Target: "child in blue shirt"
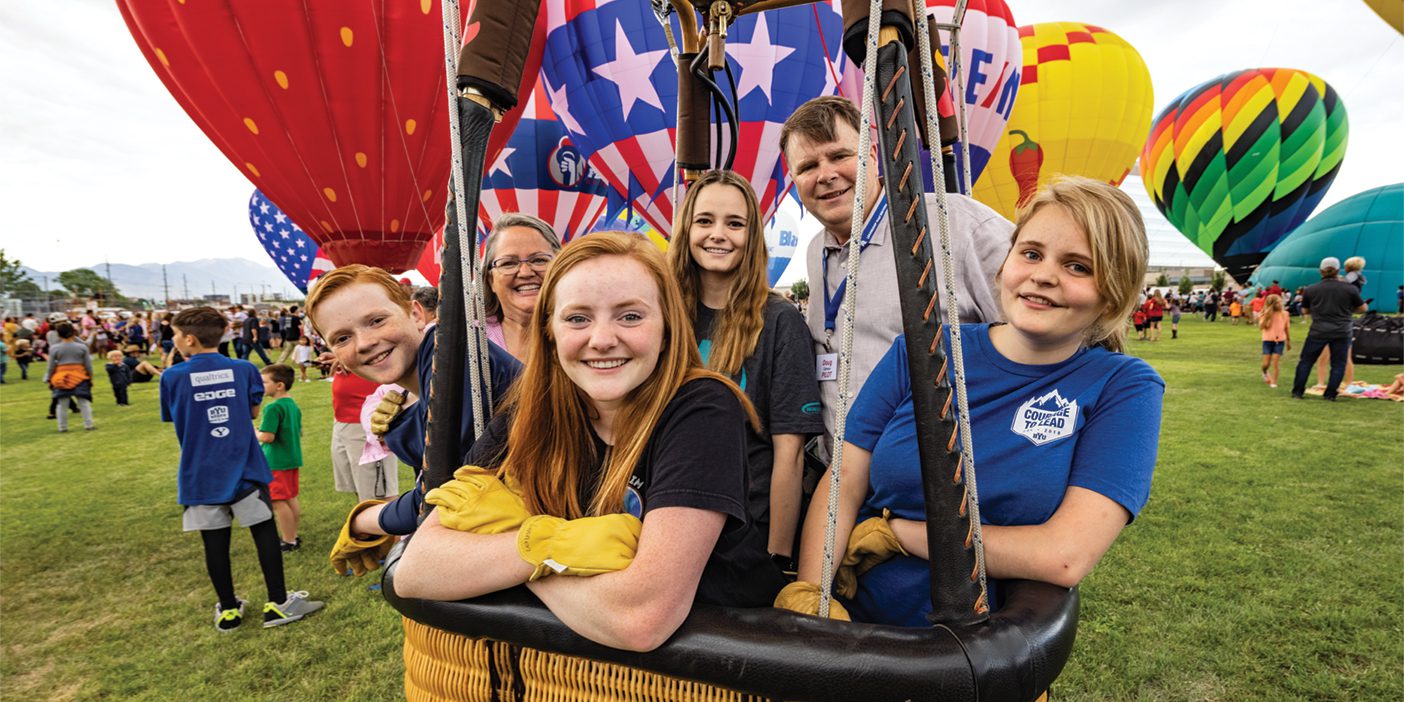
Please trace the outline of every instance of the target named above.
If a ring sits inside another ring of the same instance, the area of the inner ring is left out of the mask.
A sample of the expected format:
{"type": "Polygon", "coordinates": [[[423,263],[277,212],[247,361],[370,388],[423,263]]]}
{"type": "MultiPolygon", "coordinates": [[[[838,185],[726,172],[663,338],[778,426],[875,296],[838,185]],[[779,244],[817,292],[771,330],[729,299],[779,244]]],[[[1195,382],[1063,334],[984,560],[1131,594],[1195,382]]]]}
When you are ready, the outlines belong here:
{"type": "Polygon", "coordinates": [[[108,362],[105,368],[109,378],[117,405],[122,406],[129,406],[128,388],[131,383],[131,373],[127,365],[123,363],[123,355],[121,351],[113,350],[107,353],[108,362]]]}
{"type": "MultiPolygon", "coordinates": [[[[1070,178],[1047,186],[1020,217],[1012,247],[995,281],[1006,324],[962,326],[973,448],[979,483],[980,512],[992,606],[998,606],[1000,579],[1031,579],[1072,587],[1090,572],[1126,524],[1133,520],[1147,500],[1155,461],[1164,383],[1145,361],[1122,354],[1125,318],[1135,306],[1148,255],[1144,227],[1134,203],[1116,187],[1084,178],[1070,178]]],[[[830,610],[831,616],[892,625],[927,626],[931,603],[923,495],[905,340],[900,335],[863,387],[848,415],[836,543],[849,545],[844,562],[860,564],[838,580],[850,583],[830,610]]],[[[816,614],[829,483],[822,478],[806,523],[798,580],[782,591],[776,606],[816,614]]]]}
{"type": "Polygon", "coordinates": [[[269,597],[263,608],[264,628],[295,622],[323,607],[323,603],[309,600],[306,591],[288,592],[284,586],[282,559],[268,491],[272,476],[254,433],[252,421],[257,417],[264,390],[261,377],[251,362],[229,359],[216,351],[227,321],[213,308],[201,307],[182,311],[172,320],[174,344],[187,361],[164,372],[160,379],[161,419],[174,423],[181,451],[178,479],[178,501],[183,507],[184,531],[201,531],[207,570],[219,600],[215,607],[215,629],[225,633],[241,625],[245,602],[235,594],[229,556],[232,521],[236,518],[253,536],[269,597]]]}

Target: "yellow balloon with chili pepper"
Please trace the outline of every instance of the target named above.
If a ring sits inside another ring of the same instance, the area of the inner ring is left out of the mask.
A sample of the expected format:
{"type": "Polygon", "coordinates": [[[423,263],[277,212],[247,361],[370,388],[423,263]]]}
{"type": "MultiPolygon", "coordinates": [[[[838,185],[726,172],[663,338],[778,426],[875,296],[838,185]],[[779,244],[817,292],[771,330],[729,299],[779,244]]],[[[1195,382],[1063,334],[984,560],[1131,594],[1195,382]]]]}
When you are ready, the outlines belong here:
{"type": "Polygon", "coordinates": [[[1131,170],[1149,132],[1153,108],[1151,76],[1138,52],[1120,36],[1099,26],[1073,22],[1058,22],[1019,26],[1023,55],[1018,95],[1005,132],[975,186],[973,196],[1012,220],[1019,206],[1033,197],[1038,188],[1060,174],[1085,176],[1119,185],[1131,170]]]}

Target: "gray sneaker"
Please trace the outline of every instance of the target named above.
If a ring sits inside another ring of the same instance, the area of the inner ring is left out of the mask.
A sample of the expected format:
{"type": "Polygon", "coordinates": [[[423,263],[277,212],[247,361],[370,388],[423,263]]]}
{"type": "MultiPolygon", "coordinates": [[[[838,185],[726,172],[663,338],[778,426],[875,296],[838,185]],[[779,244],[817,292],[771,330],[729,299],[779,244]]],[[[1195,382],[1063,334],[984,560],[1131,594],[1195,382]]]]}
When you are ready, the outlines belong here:
{"type": "Polygon", "coordinates": [[[287,592],[287,600],[282,603],[267,602],[263,609],[263,628],[269,628],[295,622],[323,608],[325,602],[309,600],[307,591],[287,592]]]}

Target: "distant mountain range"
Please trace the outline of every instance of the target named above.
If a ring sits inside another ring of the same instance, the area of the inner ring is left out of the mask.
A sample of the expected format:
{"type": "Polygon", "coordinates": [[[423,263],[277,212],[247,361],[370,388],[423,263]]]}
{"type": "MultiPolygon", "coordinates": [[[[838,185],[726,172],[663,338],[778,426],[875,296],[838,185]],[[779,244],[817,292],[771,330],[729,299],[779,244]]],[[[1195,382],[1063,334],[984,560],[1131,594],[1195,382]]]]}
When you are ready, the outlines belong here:
{"type": "MultiPolygon", "coordinates": [[[[233,299],[236,292],[241,295],[252,293],[265,294],[270,297],[280,293],[284,299],[299,299],[303,296],[278,269],[271,265],[238,258],[223,258],[164,264],[166,278],[163,283],[163,264],[153,263],[136,265],[100,263],[86,266],[101,276],[110,278],[119,291],[128,298],[166,299],[167,281],[170,299],[199,299],[211,294],[225,295],[233,299]]],[[[48,289],[61,289],[58,280],[59,271],[41,271],[22,266],[23,271],[37,284],[44,287],[46,275],[48,289]]]]}

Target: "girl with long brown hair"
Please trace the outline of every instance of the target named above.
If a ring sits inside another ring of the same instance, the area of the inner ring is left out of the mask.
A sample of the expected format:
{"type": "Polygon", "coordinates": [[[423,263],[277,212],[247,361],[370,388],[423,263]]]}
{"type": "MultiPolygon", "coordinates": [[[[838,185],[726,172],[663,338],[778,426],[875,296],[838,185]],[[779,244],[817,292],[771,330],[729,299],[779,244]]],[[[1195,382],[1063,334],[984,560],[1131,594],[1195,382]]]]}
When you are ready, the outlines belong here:
{"type": "Polygon", "coordinates": [[[755,418],[746,399],[728,378],[703,368],[678,289],[656,248],[641,236],[602,232],[581,238],[564,247],[546,273],[534,312],[528,359],[502,411],[473,446],[468,465],[425,499],[437,507],[416,532],[397,568],[395,584],[400,596],[455,600],[524,584],[575,632],[607,646],[647,651],[663,643],[683,621],[694,602],[749,607],[766,605],[783,583],[745,509],[746,422],[755,418]]]}
{"type": "Polygon", "coordinates": [[[804,319],[794,307],[768,288],[768,258],[758,204],[750,183],[732,171],[708,171],[690,186],[679,212],[668,260],[690,317],[704,365],[735,380],[755,406],[764,428],[748,433],[749,512],[768,539],[768,550],[778,562],[788,564],[793,554],[801,508],[804,441],[824,431],[812,344],[804,319]]]}

